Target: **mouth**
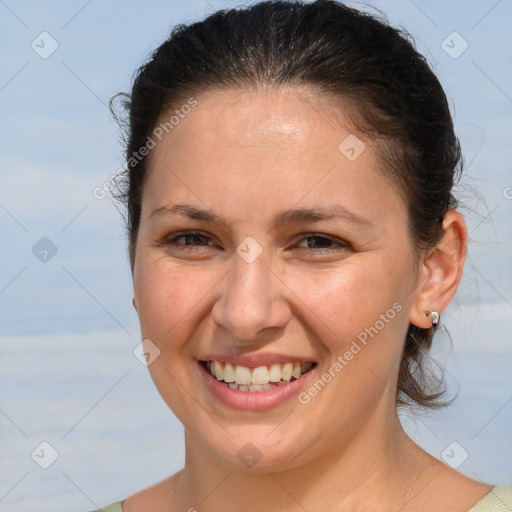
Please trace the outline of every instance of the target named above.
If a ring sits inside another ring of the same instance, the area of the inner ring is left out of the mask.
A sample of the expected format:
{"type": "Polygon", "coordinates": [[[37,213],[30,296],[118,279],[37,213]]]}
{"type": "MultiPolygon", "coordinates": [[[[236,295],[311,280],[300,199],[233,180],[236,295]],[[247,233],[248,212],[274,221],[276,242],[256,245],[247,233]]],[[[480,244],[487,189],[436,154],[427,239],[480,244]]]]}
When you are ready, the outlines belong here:
{"type": "Polygon", "coordinates": [[[209,361],[198,361],[215,379],[230,389],[250,393],[268,391],[273,389],[279,386],[283,386],[298,379],[310,371],[316,366],[315,362],[308,361],[304,362],[290,362],[282,364],[276,363],[264,366],[259,366],[255,368],[251,368],[241,365],[233,365],[225,361],[207,360],[209,361]]]}

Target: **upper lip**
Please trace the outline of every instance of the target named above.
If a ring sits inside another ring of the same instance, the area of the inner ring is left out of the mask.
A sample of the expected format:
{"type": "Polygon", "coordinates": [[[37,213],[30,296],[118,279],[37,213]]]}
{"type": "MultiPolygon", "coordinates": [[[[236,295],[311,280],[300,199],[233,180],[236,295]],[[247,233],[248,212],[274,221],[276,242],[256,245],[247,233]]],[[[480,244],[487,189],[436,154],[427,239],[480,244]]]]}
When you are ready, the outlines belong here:
{"type": "Polygon", "coordinates": [[[298,357],[287,354],[269,353],[265,354],[263,353],[259,354],[242,354],[238,355],[220,354],[207,354],[196,359],[201,362],[212,361],[216,361],[229,363],[234,366],[239,365],[245,366],[251,368],[255,368],[261,366],[268,366],[273,364],[298,363],[315,362],[311,357],[298,357]]]}

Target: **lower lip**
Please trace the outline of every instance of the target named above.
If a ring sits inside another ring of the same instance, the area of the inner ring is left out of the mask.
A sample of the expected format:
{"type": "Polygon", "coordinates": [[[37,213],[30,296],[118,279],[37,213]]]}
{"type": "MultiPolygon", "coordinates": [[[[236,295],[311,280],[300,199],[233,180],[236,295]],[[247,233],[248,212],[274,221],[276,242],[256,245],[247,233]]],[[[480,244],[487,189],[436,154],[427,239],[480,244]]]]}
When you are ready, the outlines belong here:
{"type": "Polygon", "coordinates": [[[314,370],[314,368],[310,370],[299,378],[286,384],[275,386],[272,390],[254,392],[234,390],[212,376],[208,370],[202,364],[198,362],[199,369],[207,387],[214,396],[223,404],[234,409],[259,411],[272,408],[284,402],[297,395],[301,389],[306,387],[306,384],[314,370]]]}

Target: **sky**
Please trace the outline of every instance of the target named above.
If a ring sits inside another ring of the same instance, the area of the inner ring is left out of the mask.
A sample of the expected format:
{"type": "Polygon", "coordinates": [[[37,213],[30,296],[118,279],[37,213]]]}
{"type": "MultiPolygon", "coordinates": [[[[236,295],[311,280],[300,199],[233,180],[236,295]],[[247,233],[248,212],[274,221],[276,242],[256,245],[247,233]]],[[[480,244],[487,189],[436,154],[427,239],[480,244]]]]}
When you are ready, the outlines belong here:
{"type": "MultiPolygon", "coordinates": [[[[183,456],[179,442],[180,426],[159,401],[147,375],[131,352],[140,340],[137,317],[131,305],[132,287],[122,218],[109,196],[98,193],[123,164],[118,128],[107,107],[110,96],[129,89],[134,72],[167,36],[174,24],[195,21],[218,9],[239,6],[243,2],[214,0],[29,2],[0,0],[0,248],[0,375],[0,424],[2,439],[9,439],[7,473],[0,465],[0,508],[15,511],[29,510],[29,506],[51,503],[55,510],[91,509],[92,488],[97,487],[95,501],[108,500],[113,491],[69,456],[69,465],[41,471],[26,454],[44,439],[52,439],[67,453],[80,453],[79,446],[88,445],[88,467],[96,467],[92,461],[106,458],[106,452],[125,469],[114,480],[120,494],[140,484],[140,475],[126,460],[143,460],[155,470],[143,476],[154,480],[167,469],[178,468],[183,456]],[[122,433],[127,444],[137,431],[141,450],[129,455],[108,443],[122,416],[130,418],[130,427],[122,433]],[[177,455],[170,464],[154,461],[160,446],[154,439],[172,432],[164,449],[177,455]],[[74,433],[62,437],[71,425],[89,411],[74,433]],[[124,390],[142,401],[134,406],[120,390],[124,390]],[[89,492],[77,493],[82,481],[90,484],[89,492]],[[120,416],[109,415],[108,399],[120,416]],[[52,470],[61,471],[57,480],[48,477],[52,470]],[[57,481],[53,494],[46,480],[57,481]],[[32,495],[28,487],[40,489],[42,494],[32,495]],[[143,434],[154,427],[154,436],[143,434]]],[[[442,318],[449,334],[441,334],[435,349],[450,368],[450,390],[461,388],[460,405],[434,419],[425,417],[409,427],[419,441],[438,455],[458,431],[475,454],[461,470],[512,485],[512,403],[510,330],[512,323],[512,68],[511,0],[463,1],[383,0],[348,4],[372,11],[368,3],[383,11],[392,24],[408,30],[438,76],[448,97],[467,165],[454,193],[461,200],[470,235],[469,254],[459,292],[442,318]],[[472,435],[492,417],[492,423],[470,442],[472,435]]]]}

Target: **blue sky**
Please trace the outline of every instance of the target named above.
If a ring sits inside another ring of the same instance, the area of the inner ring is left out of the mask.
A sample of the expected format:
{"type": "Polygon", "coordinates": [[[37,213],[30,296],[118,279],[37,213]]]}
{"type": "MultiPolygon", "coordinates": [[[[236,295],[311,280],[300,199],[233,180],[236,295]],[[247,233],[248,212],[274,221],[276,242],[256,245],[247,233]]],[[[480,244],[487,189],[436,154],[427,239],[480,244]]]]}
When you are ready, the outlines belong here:
{"type": "MultiPolygon", "coordinates": [[[[39,508],[47,510],[89,510],[165,477],[182,464],[181,426],[162,403],[146,372],[131,353],[140,340],[137,318],[131,305],[132,289],[123,223],[110,198],[98,199],[93,194],[123,165],[118,130],[106,105],[113,93],[129,90],[133,74],[151,50],[163,41],[176,23],[194,21],[217,9],[241,5],[238,1],[204,0],[27,2],[0,0],[0,177],[0,355],[0,387],[7,390],[0,401],[0,438],[4,440],[0,462],[0,500],[6,512],[22,512],[39,508]],[[60,461],[45,472],[36,468],[28,453],[44,438],[61,452],[60,461]],[[31,45],[42,53],[59,44],[49,58],[42,58],[31,45]]],[[[510,335],[512,320],[512,59],[511,0],[461,1],[384,0],[369,2],[383,11],[393,25],[403,26],[414,36],[418,49],[426,55],[446,90],[467,166],[455,194],[462,199],[470,233],[469,257],[458,294],[442,318],[453,340],[441,331],[434,349],[440,361],[447,363],[449,391],[462,390],[457,404],[439,416],[426,416],[409,425],[413,437],[437,458],[448,444],[457,438],[472,455],[460,469],[471,476],[512,486],[512,384],[510,335]]],[[[349,2],[363,9],[367,3],[349,2]]]]}
{"type": "MultiPolygon", "coordinates": [[[[0,214],[3,254],[0,279],[0,297],[3,333],[9,335],[91,331],[124,326],[128,331],[137,324],[129,303],[131,288],[122,222],[110,199],[96,200],[91,190],[102,185],[123,165],[116,126],[105,104],[116,91],[128,91],[132,75],[151,49],[162,41],[176,22],[191,21],[217,8],[238,4],[200,0],[155,2],[7,2],[0,5],[0,26],[3,51],[0,78],[0,106],[2,113],[0,128],[2,187],[0,191],[0,214]],[[43,60],[31,47],[31,42],[45,30],[59,45],[51,56],[43,60]],[[59,251],[46,263],[41,263],[30,250],[42,236],[50,239],[59,251]]],[[[458,297],[462,302],[501,302],[505,296],[512,302],[510,252],[512,200],[505,199],[503,191],[512,184],[510,166],[512,151],[510,143],[512,98],[511,36],[507,25],[511,8],[510,2],[464,1],[437,2],[381,1],[373,4],[384,11],[392,23],[405,27],[416,39],[418,48],[426,54],[441,79],[452,105],[456,124],[468,165],[462,186],[475,188],[484,200],[471,190],[461,190],[474,210],[463,211],[474,228],[467,275],[458,297]],[[442,41],[456,30],[470,45],[456,60],[441,48],[442,41]],[[475,284],[472,262],[482,275],[475,284]]]]}

